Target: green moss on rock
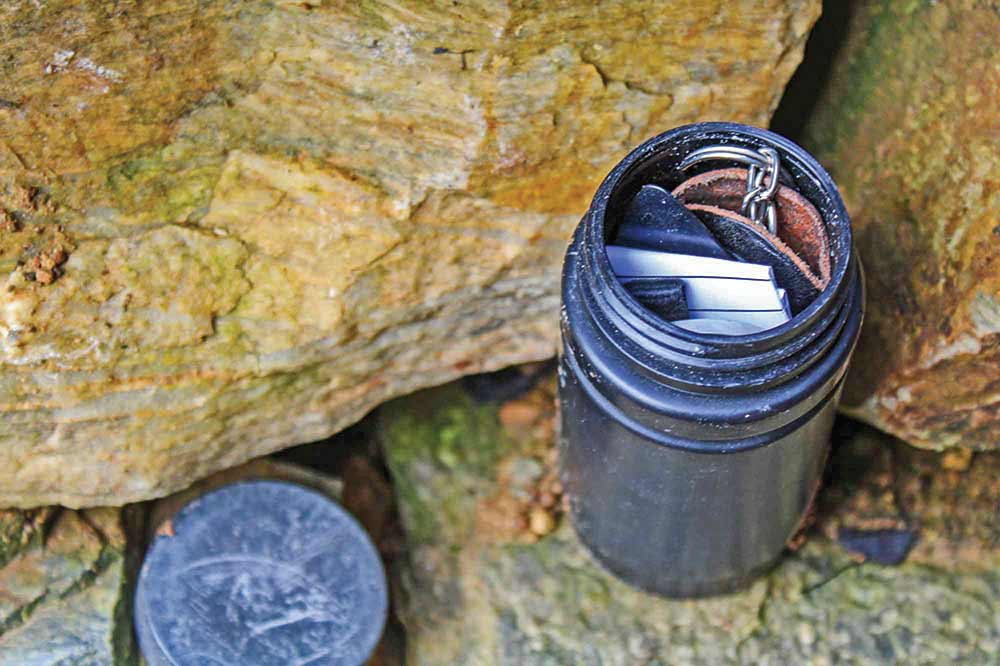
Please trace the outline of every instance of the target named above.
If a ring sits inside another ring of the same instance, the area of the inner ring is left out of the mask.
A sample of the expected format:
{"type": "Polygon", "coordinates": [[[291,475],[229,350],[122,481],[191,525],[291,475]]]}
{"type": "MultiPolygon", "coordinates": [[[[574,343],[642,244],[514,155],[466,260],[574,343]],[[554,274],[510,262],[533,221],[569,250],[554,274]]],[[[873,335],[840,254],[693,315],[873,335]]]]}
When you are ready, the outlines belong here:
{"type": "Polygon", "coordinates": [[[50,519],[46,524],[44,538],[35,540],[0,568],[0,666],[137,666],[138,658],[131,630],[131,582],[138,564],[134,553],[127,548],[121,509],[98,509],[82,512],[53,509],[46,512],[50,519]]]}
{"type": "Polygon", "coordinates": [[[496,429],[498,405],[479,405],[453,385],[396,401],[380,414],[383,442],[397,489],[405,528],[414,541],[400,573],[405,592],[401,612],[407,631],[408,663],[418,666],[500,665],[547,666],[775,664],[989,663],[1000,647],[1000,611],[995,602],[1000,590],[1000,454],[979,454],[963,469],[942,470],[941,455],[913,449],[867,428],[840,427],[835,435],[831,483],[821,492],[817,522],[804,547],[786,557],[778,567],[740,593],[694,601],[660,599],[631,588],[600,568],[564,519],[554,533],[531,543],[483,532],[488,527],[469,518],[505,483],[507,456],[479,452],[537,450],[538,444],[519,438],[511,428],[496,429]],[[919,531],[920,541],[907,562],[895,567],[863,562],[835,542],[839,527],[907,526],[919,531]],[[447,451],[452,464],[443,464],[438,452],[447,451]]]}
{"type": "Polygon", "coordinates": [[[730,119],[765,124],[802,52],[820,0],[767,0],[752,7],[727,2],[613,3],[404,2],[400,3],[241,2],[169,0],[122,9],[99,0],[52,0],[24,11],[0,12],[0,228],[10,211],[47,230],[62,226],[72,250],[59,279],[49,285],[25,284],[16,264],[36,249],[21,250],[22,231],[0,234],[0,266],[10,275],[0,295],[0,408],[9,417],[0,424],[0,506],[106,506],[166,495],[216,471],[287,446],[330,436],[387,399],[460,376],[552,356],[557,336],[558,270],[568,237],[602,177],[629,147],[666,127],[715,116],[722,98],[730,119]],[[51,210],[26,210],[33,187],[44,193],[51,210]]]}
{"type": "Polygon", "coordinates": [[[1000,158],[996,149],[1000,116],[995,100],[1000,92],[1000,70],[996,69],[1000,15],[991,3],[954,0],[928,1],[865,0],[854,5],[846,42],[839,52],[830,81],[808,123],[803,142],[831,172],[840,187],[852,217],[856,243],[864,263],[868,292],[866,322],[844,394],[845,410],[917,446],[941,450],[952,446],[992,451],[1000,441],[995,394],[1000,364],[997,341],[1000,333],[1000,276],[997,248],[997,213],[1000,209],[1000,158]]]}
{"type": "Polygon", "coordinates": [[[394,444],[387,451],[387,462],[396,482],[396,492],[406,499],[400,504],[407,513],[408,537],[412,543],[419,544],[435,540],[445,533],[458,544],[468,537],[473,527],[475,499],[482,496],[508,443],[499,424],[495,408],[488,405],[478,405],[458,387],[453,385],[440,391],[422,393],[410,399],[397,400],[380,408],[385,437],[394,444]]]}

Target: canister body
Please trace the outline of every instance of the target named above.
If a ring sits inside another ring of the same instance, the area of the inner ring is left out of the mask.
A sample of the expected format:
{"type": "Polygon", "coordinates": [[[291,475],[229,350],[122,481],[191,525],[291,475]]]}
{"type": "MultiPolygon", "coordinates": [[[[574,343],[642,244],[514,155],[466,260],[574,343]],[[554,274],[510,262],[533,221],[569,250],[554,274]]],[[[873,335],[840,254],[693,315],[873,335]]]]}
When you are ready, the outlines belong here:
{"type": "Polygon", "coordinates": [[[561,323],[563,344],[559,370],[559,396],[561,412],[560,470],[575,530],[599,562],[624,580],[652,592],[675,597],[705,596],[738,589],[774,564],[801,525],[820,486],[839,395],[863,317],[863,281],[843,203],[827,173],[799,146],[763,130],[723,122],[686,126],[654,138],[626,157],[602,183],[568,250],[563,271],[561,323]],[[828,230],[832,266],[830,284],[811,304],[781,327],[749,336],[709,336],[683,331],[652,316],[626,294],[609,268],[605,248],[615,213],[643,182],[658,182],[669,188],[681,177],[674,168],[687,152],[710,143],[777,146],[796,188],[815,204],[828,230]]]}
{"type": "Polygon", "coordinates": [[[692,597],[722,593],[741,587],[774,564],[804,518],[822,478],[839,388],[796,428],[759,447],[728,453],[676,448],[656,442],[629,428],[623,414],[595,393],[568,355],[560,360],[561,442],[562,479],[570,499],[571,518],[578,535],[602,564],[621,578],[649,591],[672,597],[692,597]]]}

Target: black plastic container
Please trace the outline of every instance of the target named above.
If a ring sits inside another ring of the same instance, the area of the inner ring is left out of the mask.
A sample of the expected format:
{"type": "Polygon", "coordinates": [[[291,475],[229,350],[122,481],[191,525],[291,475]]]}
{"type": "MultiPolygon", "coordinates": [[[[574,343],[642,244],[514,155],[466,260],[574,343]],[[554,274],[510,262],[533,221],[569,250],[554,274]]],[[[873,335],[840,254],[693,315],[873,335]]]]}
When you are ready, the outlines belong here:
{"type": "Polygon", "coordinates": [[[824,169],[799,146],[766,130],[728,123],[706,123],[678,128],[647,141],[621,161],[602,183],[575,234],[564,263],[561,323],[564,349],[560,361],[561,471],[576,531],[600,562],[627,582],[666,596],[700,596],[736,590],[773,565],[797,530],[820,483],[842,381],[861,326],[864,290],[846,211],[836,187],[824,169]],[[830,241],[831,280],[813,302],[782,326],[751,335],[727,336],[692,333],[659,319],[628,294],[611,270],[604,245],[624,207],[643,183],[658,183],[671,189],[693,173],[680,173],[675,166],[693,149],[712,144],[732,144],[757,149],[767,145],[776,148],[795,188],[819,210],[830,241]]]}

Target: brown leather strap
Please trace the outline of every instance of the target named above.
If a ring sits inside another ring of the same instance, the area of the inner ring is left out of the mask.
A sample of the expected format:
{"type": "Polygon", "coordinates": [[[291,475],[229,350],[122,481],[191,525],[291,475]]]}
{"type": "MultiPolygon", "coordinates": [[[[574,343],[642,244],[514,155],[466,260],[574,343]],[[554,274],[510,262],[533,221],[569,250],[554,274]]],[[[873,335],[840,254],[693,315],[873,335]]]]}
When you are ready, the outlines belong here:
{"type": "Polygon", "coordinates": [[[730,168],[711,171],[695,176],[676,187],[671,194],[693,211],[706,210],[752,227],[772,242],[776,249],[789,257],[817,289],[823,290],[830,282],[831,262],[829,241],[825,225],[817,209],[800,194],[787,186],[781,185],[775,195],[778,218],[778,236],[740,214],[742,200],[746,192],[747,169],[730,168]]]}

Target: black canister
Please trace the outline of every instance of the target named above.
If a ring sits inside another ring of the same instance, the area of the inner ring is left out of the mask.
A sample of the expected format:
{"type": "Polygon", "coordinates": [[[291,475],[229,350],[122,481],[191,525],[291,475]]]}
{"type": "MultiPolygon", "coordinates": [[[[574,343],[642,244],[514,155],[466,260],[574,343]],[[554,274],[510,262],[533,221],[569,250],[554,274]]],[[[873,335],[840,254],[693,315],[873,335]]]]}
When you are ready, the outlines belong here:
{"type": "Polygon", "coordinates": [[[575,530],[599,561],[623,579],[646,590],[670,596],[703,596],[737,589],[774,564],[800,524],[820,483],[841,386],[864,314],[862,278],[845,207],[830,176],[807,152],[787,139],[761,129],[730,123],[704,123],[677,128],[647,141],[622,160],[601,184],[568,249],[563,270],[561,323],[563,344],[559,381],[561,414],[560,465],[575,530]],[[638,303],[613,274],[605,248],[627,204],[644,184],[654,183],[671,190],[692,174],[677,167],[692,151],[712,145],[777,149],[786,182],[818,210],[827,236],[828,283],[810,303],[781,326],[750,335],[731,336],[694,333],[664,321],[638,303]]]}

